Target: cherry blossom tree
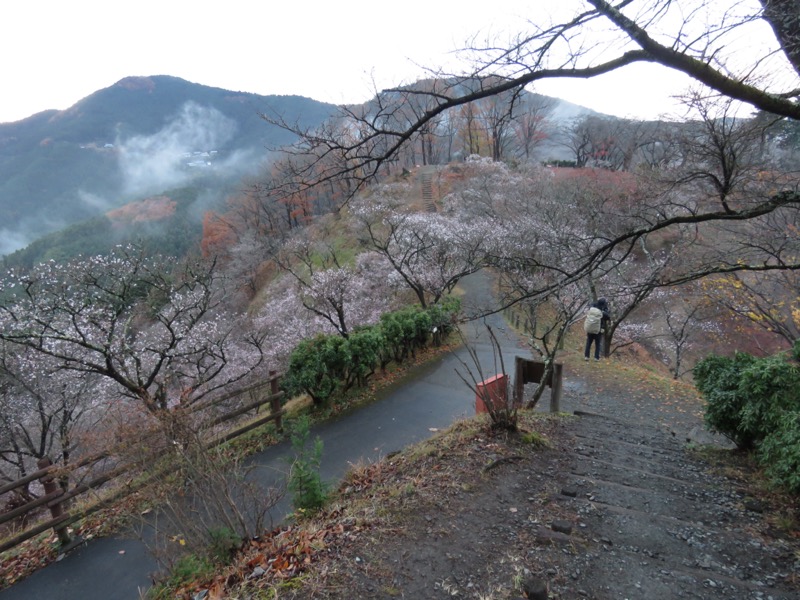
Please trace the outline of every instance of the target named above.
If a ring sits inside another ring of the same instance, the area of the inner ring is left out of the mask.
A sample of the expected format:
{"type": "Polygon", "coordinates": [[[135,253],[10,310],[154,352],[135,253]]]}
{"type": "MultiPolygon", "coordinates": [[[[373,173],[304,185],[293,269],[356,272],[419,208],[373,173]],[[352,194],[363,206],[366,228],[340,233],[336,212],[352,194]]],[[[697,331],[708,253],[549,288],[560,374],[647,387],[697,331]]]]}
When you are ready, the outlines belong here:
{"type": "Polygon", "coordinates": [[[299,298],[304,308],[329,323],[337,333],[346,338],[349,332],[344,309],[347,294],[356,276],[355,270],[340,262],[336,249],[329,244],[311,241],[308,235],[303,234],[288,241],[281,250],[278,260],[282,270],[290,274],[296,280],[299,298]]]}
{"type": "Polygon", "coordinates": [[[460,279],[484,267],[491,233],[491,224],[475,219],[467,221],[453,216],[436,213],[420,213],[382,202],[374,196],[352,206],[352,212],[360,226],[361,243],[368,249],[381,255],[393,268],[396,276],[413,292],[422,308],[437,303],[456,286],[460,279]]]}
{"type": "MultiPolygon", "coordinates": [[[[578,281],[562,282],[562,276],[569,264],[587,250],[586,211],[580,210],[578,196],[558,193],[552,171],[528,166],[517,170],[490,159],[475,158],[467,161],[465,179],[444,201],[445,211],[451,218],[464,222],[480,222],[491,234],[485,242],[486,261],[499,275],[499,306],[515,306],[524,313],[531,349],[542,358],[546,366],[544,383],[552,372],[552,365],[570,326],[586,304],[588,291],[586,283],[578,281]]],[[[545,387],[543,383],[535,393],[532,403],[538,402],[545,387]]]]}
{"type": "Polygon", "coordinates": [[[351,265],[313,271],[318,277],[310,277],[295,265],[296,275],[292,274],[277,278],[259,294],[264,300],[254,320],[257,329],[261,330],[270,342],[265,349],[266,363],[276,370],[287,369],[290,354],[301,342],[315,337],[320,334],[343,333],[338,329],[343,325],[348,334],[363,326],[378,323],[382,315],[399,307],[396,289],[390,280],[391,266],[377,254],[366,252],[356,256],[351,265]],[[345,277],[348,282],[348,286],[330,286],[328,282],[345,277]],[[306,277],[301,284],[296,277],[306,277]],[[342,315],[341,323],[337,318],[342,315]]]}
{"type": "Polygon", "coordinates": [[[692,369],[686,367],[686,358],[696,340],[703,335],[708,335],[709,326],[713,327],[713,322],[709,317],[707,303],[699,302],[692,302],[688,296],[682,296],[682,306],[677,311],[675,306],[661,305],[666,331],[664,337],[671,350],[671,355],[667,360],[674,379],[678,379],[692,369]]]}
{"type": "Polygon", "coordinates": [[[528,407],[534,407],[540,400],[554,371],[554,367],[557,357],[572,326],[583,316],[586,306],[587,291],[585,286],[577,282],[573,282],[552,290],[548,294],[529,297],[528,290],[539,284],[538,280],[543,277],[553,276],[552,272],[535,270],[531,272],[513,272],[505,270],[502,277],[502,284],[505,288],[506,293],[516,294],[523,298],[516,306],[524,313],[525,323],[525,333],[532,350],[544,363],[544,371],[541,379],[528,403],[528,407]]]}
{"type": "MultiPolygon", "coordinates": [[[[37,461],[48,457],[53,463],[65,466],[71,463],[73,457],[86,453],[90,446],[87,442],[88,433],[95,428],[104,413],[103,407],[96,397],[95,379],[75,372],[59,371],[57,362],[32,350],[3,343],[0,358],[0,480],[11,482],[39,469],[37,461]]],[[[25,500],[31,500],[35,495],[28,486],[19,489],[18,495],[25,500]]]]}
{"type": "Polygon", "coordinates": [[[651,198],[644,194],[656,194],[656,188],[647,181],[641,182],[631,175],[592,170],[511,169],[507,166],[483,160],[472,163],[472,170],[463,187],[444,200],[448,208],[461,213],[463,218],[482,215],[491,219],[498,243],[492,246],[491,263],[501,275],[502,306],[516,305],[525,315],[530,329],[532,348],[546,361],[554,360],[558,347],[572,324],[581,316],[587,304],[603,295],[609,300],[612,308],[612,320],[604,341],[604,351],[608,357],[616,331],[652,293],[668,282],[680,256],[684,266],[688,266],[694,240],[691,229],[679,235],[676,227],[670,236],[652,234],[640,237],[636,246],[609,254],[582,278],[569,278],[570,270],[629,222],[642,217],[642,213],[658,203],[660,197],[651,198]]]}
{"type": "Polygon", "coordinates": [[[265,362],[278,372],[286,369],[291,352],[302,340],[311,338],[321,333],[329,331],[330,324],[325,320],[310,313],[301,302],[296,283],[291,277],[279,277],[259,293],[264,300],[254,319],[256,328],[263,331],[269,342],[265,348],[265,362]]]}
{"type": "Polygon", "coordinates": [[[662,289],[663,283],[669,280],[670,271],[681,257],[691,257],[692,238],[688,235],[684,238],[656,239],[641,238],[637,251],[631,254],[626,260],[615,265],[597,277],[589,277],[593,300],[603,295],[608,300],[610,307],[610,320],[603,336],[603,352],[606,357],[610,356],[617,347],[628,345],[633,339],[626,336],[620,344],[615,344],[615,335],[618,329],[655,293],[662,289]]]}
{"type": "Polygon", "coordinates": [[[0,308],[0,340],[42,355],[58,370],[87,377],[98,377],[108,385],[108,392],[137,402],[152,415],[169,421],[169,413],[177,408],[190,408],[201,401],[252,376],[263,363],[263,335],[223,310],[224,283],[213,262],[190,261],[177,265],[167,260],[147,256],[137,247],[119,247],[108,255],[80,259],[64,264],[52,262],[40,264],[27,273],[10,272],[2,283],[0,293],[6,300],[0,308]]]}
{"type": "Polygon", "coordinates": [[[388,311],[392,305],[393,290],[387,277],[387,264],[385,260],[375,260],[363,252],[347,262],[341,257],[342,252],[329,243],[311,239],[311,232],[305,232],[286,242],[278,256],[279,266],[296,281],[297,298],[302,306],[341,336],[347,338],[355,326],[376,323],[382,312],[388,311]]]}

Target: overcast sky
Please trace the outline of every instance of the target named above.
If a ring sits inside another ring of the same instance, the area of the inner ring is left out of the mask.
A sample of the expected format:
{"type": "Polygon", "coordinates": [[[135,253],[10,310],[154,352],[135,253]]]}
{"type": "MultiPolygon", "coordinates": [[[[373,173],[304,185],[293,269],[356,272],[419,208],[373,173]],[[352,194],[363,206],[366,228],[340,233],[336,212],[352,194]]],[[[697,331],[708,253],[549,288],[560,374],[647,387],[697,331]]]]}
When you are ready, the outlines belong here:
{"type": "MultiPolygon", "coordinates": [[[[3,26],[0,38],[0,76],[3,92],[0,96],[0,123],[18,120],[45,109],[65,109],[90,94],[128,76],[170,75],[208,86],[260,94],[297,94],[332,103],[364,102],[372,95],[373,85],[379,89],[410,82],[425,74],[419,65],[440,66],[452,60],[452,52],[475,34],[503,34],[548,7],[558,6],[558,2],[539,0],[405,0],[401,2],[298,0],[282,2],[242,0],[141,0],[124,3],[105,0],[29,0],[10,2],[2,9],[3,26]]],[[[659,66],[639,66],[594,81],[550,82],[538,84],[535,91],[574,102],[608,114],[645,118],[678,113],[671,96],[685,90],[686,79],[659,66]]]]}

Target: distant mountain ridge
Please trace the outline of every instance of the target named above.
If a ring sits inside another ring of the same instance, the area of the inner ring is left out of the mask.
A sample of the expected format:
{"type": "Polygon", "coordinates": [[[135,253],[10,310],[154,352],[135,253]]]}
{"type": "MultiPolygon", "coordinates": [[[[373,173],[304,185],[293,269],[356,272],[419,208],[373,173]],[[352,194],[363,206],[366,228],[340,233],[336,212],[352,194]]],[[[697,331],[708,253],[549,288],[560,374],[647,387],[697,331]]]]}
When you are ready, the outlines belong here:
{"type": "MultiPolygon", "coordinates": [[[[334,113],[336,106],[300,96],[265,96],[210,87],[171,76],[160,75],[147,77],[126,77],[111,86],[91,94],[68,109],[42,111],[18,122],[0,124],[0,255],[7,255],[51,233],[63,240],[65,236],[86,234],[81,224],[99,219],[128,203],[183,189],[197,206],[194,210],[183,201],[180,214],[198,216],[201,201],[211,205],[269,158],[269,149],[293,143],[293,134],[262,119],[259,114],[280,115],[285,122],[313,128],[334,113]]],[[[552,120],[562,123],[594,112],[587,108],[554,98],[552,120]]],[[[566,151],[550,141],[547,153],[557,158],[566,151]]],[[[42,257],[32,247],[31,258],[42,257]]]]}
{"type": "Polygon", "coordinates": [[[333,105],[298,96],[265,96],[210,87],[169,76],[128,77],[85,98],[64,111],[48,110],[16,122],[0,125],[0,255],[23,246],[35,238],[118,207],[131,200],[189,183],[200,170],[207,181],[209,172],[232,180],[253,169],[268,157],[268,149],[293,142],[291,134],[260,119],[259,113],[279,113],[288,121],[311,127],[325,120],[334,110],[333,105]]]}

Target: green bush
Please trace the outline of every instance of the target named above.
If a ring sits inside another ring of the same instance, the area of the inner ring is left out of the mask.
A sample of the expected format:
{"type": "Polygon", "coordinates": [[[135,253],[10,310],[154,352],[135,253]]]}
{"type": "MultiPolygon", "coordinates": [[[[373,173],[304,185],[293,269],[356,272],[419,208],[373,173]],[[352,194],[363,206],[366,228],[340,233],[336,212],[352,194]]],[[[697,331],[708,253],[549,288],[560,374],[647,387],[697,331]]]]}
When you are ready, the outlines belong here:
{"type": "Polygon", "coordinates": [[[793,357],[795,361],[799,361],[800,363],[800,340],[796,340],[793,345],[791,352],[792,356],[793,357]]]}
{"type": "Polygon", "coordinates": [[[800,492],[800,368],[783,354],[758,359],[748,354],[738,353],[732,357],[709,356],[698,363],[694,371],[696,385],[707,401],[706,422],[712,430],[722,433],[731,439],[741,448],[757,448],[759,459],[773,482],[794,492],[800,492]]]}
{"type": "Polygon", "coordinates": [[[316,404],[322,404],[336,395],[345,392],[355,385],[364,385],[378,366],[383,369],[392,360],[400,362],[420,348],[427,344],[435,326],[440,337],[442,331],[449,332],[455,324],[455,317],[460,307],[458,300],[449,300],[424,310],[416,306],[382,315],[378,325],[361,327],[355,330],[346,338],[339,335],[319,335],[312,339],[303,341],[291,352],[287,372],[282,381],[283,388],[289,396],[306,392],[316,404]]]}
{"type": "Polygon", "coordinates": [[[783,415],[788,410],[800,408],[800,370],[794,365],[788,362],[783,354],[755,360],[741,372],[739,386],[740,395],[748,398],[741,410],[739,429],[756,441],[761,441],[776,430],[783,415]]]}
{"type": "Polygon", "coordinates": [[[210,557],[219,564],[229,564],[233,556],[242,544],[242,538],[234,531],[228,527],[224,526],[210,529],[208,533],[210,539],[209,550],[210,557]]]}
{"type": "Polygon", "coordinates": [[[778,425],[775,431],[766,436],[759,449],[759,458],[771,480],[778,485],[785,488],[794,493],[800,493],[800,410],[785,411],[778,421],[778,425]]]}
{"type": "Polygon", "coordinates": [[[422,309],[415,307],[410,307],[393,313],[400,330],[400,336],[398,340],[400,353],[400,361],[412,355],[415,347],[415,343],[417,336],[417,325],[415,317],[422,309]]]}
{"type": "Polygon", "coordinates": [[[378,327],[363,327],[353,332],[347,340],[347,348],[351,358],[348,379],[350,384],[364,385],[369,377],[373,374],[379,362],[385,346],[385,338],[378,327]]]}
{"type": "Polygon", "coordinates": [[[421,309],[415,308],[409,308],[382,315],[380,321],[380,327],[386,341],[386,355],[397,362],[401,362],[410,354],[413,347],[416,331],[416,326],[414,320],[414,315],[421,309]]]}
{"type": "Polygon", "coordinates": [[[344,347],[345,339],[337,335],[319,335],[314,338],[300,342],[289,357],[289,367],[283,380],[283,387],[290,396],[306,392],[316,404],[322,404],[337,392],[344,382],[342,378],[348,363],[347,351],[344,347]]]}
{"type": "Polygon", "coordinates": [[[441,303],[428,307],[427,311],[431,320],[431,328],[433,340],[433,344],[438,346],[447,335],[453,330],[456,325],[456,320],[457,316],[460,311],[461,304],[459,299],[451,297],[445,299],[441,303]]]}
{"type": "Polygon", "coordinates": [[[402,345],[402,327],[396,313],[392,312],[381,315],[379,325],[381,331],[383,335],[385,344],[381,367],[384,368],[390,361],[400,359],[400,349],[402,345]]]}
{"type": "Polygon", "coordinates": [[[327,365],[322,361],[323,349],[327,336],[318,336],[312,339],[300,342],[290,355],[289,364],[286,375],[282,378],[283,389],[291,396],[306,392],[315,403],[321,403],[331,396],[336,389],[338,382],[330,377],[327,371],[327,365]]]}
{"type": "Polygon", "coordinates": [[[746,353],[737,353],[732,357],[710,355],[698,362],[693,371],[696,386],[707,402],[705,421],[710,430],[726,436],[741,448],[752,447],[755,440],[750,433],[740,429],[743,409],[748,400],[748,393],[742,394],[740,387],[740,373],[758,359],[746,353]]]}
{"type": "Polygon", "coordinates": [[[327,380],[326,389],[330,388],[330,395],[336,393],[345,383],[347,379],[347,374],[352,366],[352,357],[348,346],[347,339],[337,335],[328,335],[319,338],[320,342],[318,347],[319,357],[323,367],[323,378],[327,380]]]}
{"type": "Polygon", "coordinates": [[[413,315],[414,330],[413,345],[413,349],[425,347],[427,343],[432,330],[432,321],[431,316],[428,310],[421,310],[415,312],[413,315]]]}

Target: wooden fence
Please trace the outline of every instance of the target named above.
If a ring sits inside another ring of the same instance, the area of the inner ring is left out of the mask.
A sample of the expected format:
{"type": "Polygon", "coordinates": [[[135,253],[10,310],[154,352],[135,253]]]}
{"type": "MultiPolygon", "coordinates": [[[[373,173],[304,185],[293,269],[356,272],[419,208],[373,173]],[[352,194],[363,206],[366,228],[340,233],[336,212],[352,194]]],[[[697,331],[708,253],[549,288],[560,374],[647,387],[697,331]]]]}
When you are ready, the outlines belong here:
{"type": "MultiPolygon", "coordinates": [[[[67,488],[62,487],[59,481],[74,479],[71,475],[86,471],[106,459],[119,456],[133,447],[145,446],[148,438],[157,435],[157,431],[149,431],[125,443],[83,459],[70,466],[52,465],[48,457],[40,459],[37,471],[25,477],[0,487],[0,497],[37,480],[43,485],[44,495],[23,505],[0,514],[0,525],[25,518],[36,513],[45,505],[50,511],[50,519],[28,526],[0,541],[0,552],[4,552],[31,538],[52,528],[57,535],[62,548],[68,548],[73,542],[68,532],[69,525],[107,507],[148,486],[161,476],[172,470],[173,466],[166,460],[140,473],[135,464],[125,462],[107,471],[67,488]],[[102,498],[81,507],[71,506],[73,499],[97,489],[114,480],[117,486],[102,498]],[[125,474],[131,476],[125,481],[120,481],[125,474]]],[[[284,412],[281,408],[282,392],[278,392],[279,378],[275,373],[270,373],[270,380],[235,391],[191,409],[189,413],[197,413],[231,399],[248,393],[261,391],[268,386],[269,394],[234,410],[207,420],[201,427],[216,427],[251,411],[257,411],[266,404],[270,404],[270,412],[243,425],[224,432],[204,444],[207,449],[221,445],[271,421],[275,421],[277,431],[282,432],[282,417],[284,412]]]]}

